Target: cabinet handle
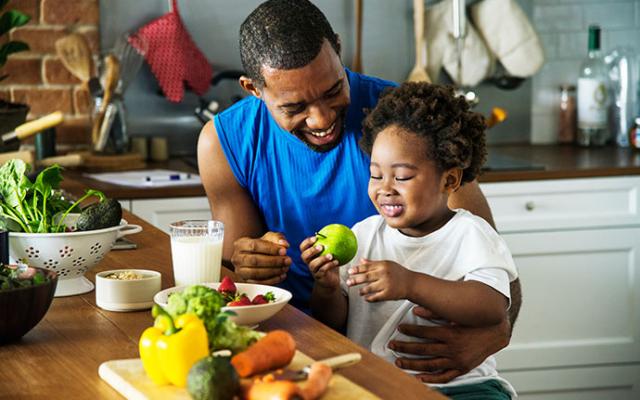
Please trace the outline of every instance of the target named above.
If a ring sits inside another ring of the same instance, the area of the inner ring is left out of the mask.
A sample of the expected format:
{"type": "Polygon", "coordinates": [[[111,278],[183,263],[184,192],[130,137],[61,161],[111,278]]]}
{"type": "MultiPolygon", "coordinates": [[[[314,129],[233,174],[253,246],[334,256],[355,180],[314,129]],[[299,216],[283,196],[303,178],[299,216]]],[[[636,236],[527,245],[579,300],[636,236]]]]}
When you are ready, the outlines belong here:
{"type": "Polygon", "coordinates": [[[533,211],[535,207],[535,203],[532,201],[527,201],[525,204],[525,209],[528,211],[533,211]]]}

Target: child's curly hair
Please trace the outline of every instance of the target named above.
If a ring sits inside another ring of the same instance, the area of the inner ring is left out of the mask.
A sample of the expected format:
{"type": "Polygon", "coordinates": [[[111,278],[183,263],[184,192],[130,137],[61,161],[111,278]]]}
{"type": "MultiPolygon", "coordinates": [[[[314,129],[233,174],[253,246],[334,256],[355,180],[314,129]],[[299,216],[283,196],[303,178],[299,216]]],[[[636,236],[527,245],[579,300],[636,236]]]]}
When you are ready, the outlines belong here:
{"type": "Polygon", "coordinates": [[[407,82],[398,87],[385,90],[377,105],[366,117],[363,124],[363,135],[360,141],[360,147],[370,155],[376,135],[389,126],[396,126],[427,140],[427,158],[434,161],[440,172],[459,166],[463,171],[461,184],[473,181],[478,175],[486,157],[485,121],[481,115],[470,111],[467,103],[463,98],[454,96],[453,88],[449,86],[414,82],[407,82]]]}

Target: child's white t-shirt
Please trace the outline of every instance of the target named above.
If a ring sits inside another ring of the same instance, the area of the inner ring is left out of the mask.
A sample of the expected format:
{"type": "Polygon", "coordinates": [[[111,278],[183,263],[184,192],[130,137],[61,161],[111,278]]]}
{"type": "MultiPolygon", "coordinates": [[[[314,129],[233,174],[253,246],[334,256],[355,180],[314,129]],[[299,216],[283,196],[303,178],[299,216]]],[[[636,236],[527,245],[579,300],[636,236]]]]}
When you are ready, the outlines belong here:
{"type": "MultiPolygon", "coordinates": [[[[510,300],[509,283],[517,278],[517,270],[505,242],[487,222],[464,209],[457,209],[452,219],[440,229],[424,237],[410,237],[387,225],[380,215],[372,216],[358,223],[352,228],[358,240],[358,251],[352,262],[340,268],[342,290],[349,298],[347,337],[393,363],[398,356],[385,346],[392,339],[415,341],[419,339],[401,336],[395,328],[400,322],[424,325],[434,325],[429,321],[413,316],[411,309],[415,306],[406,300],[367,302],[359,293],[360,286],[346,287],[349,267],[358,264],[361,258],[394,261],[411,270],[450,280],[476,280],[484,283],[501,293],[510,300]]],[[[488,358],[479,367],[456,379],[446,385],[478,383],[488,379],[500,379],[509,391],[514,391],[508,383],[497,376],[494,356],[488,358]]]]}

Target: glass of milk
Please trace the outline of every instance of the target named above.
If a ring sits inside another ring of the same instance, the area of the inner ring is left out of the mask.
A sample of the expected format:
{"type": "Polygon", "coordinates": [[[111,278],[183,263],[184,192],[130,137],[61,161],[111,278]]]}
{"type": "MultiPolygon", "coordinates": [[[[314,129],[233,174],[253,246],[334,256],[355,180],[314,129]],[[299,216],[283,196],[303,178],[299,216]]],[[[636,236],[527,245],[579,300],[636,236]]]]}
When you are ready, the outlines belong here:
{"type": "Polygon", "coordinates": [[[220,282],[224,228],[223,222],[211,220],[187,220],[170,223],[171,248],[174,278],[176,286],[197,284],[209,282],[220,282]]]}

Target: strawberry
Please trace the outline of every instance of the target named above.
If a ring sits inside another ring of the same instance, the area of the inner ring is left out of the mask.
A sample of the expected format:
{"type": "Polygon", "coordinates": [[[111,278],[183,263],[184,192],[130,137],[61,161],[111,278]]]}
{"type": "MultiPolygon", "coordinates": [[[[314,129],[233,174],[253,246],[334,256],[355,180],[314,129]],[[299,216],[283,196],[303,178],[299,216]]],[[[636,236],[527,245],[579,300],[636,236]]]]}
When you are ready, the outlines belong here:
{"type": "Polygon", "coordinates": [[[267,304],[267,303],[275,301],[275,295],[271,292],[267,292],[265,295],[259,294],[254,297],[252,301],[252,304],[267,304]]]}
{"type": "Polygon", "coordinates": [[[231,297],[235,296],[237,289],[235,284],[231,278],[227,276],[224,276],[218,288],[218,292],[225,294],[227,294],[231,297]]]}
{"type": "Polygon", "coordinates": [[[251,300],[244,294],[237,298],[237,299],[226,304],[226,306],[243,306],[252,305],[251,300]]]}
{"type": "Polygon", "coordinates": [[[252,304],[256,305],[259,304],[267,304],[268,302],[262,294],[259,294],[255,296],[252,301],[252,304]]]}

